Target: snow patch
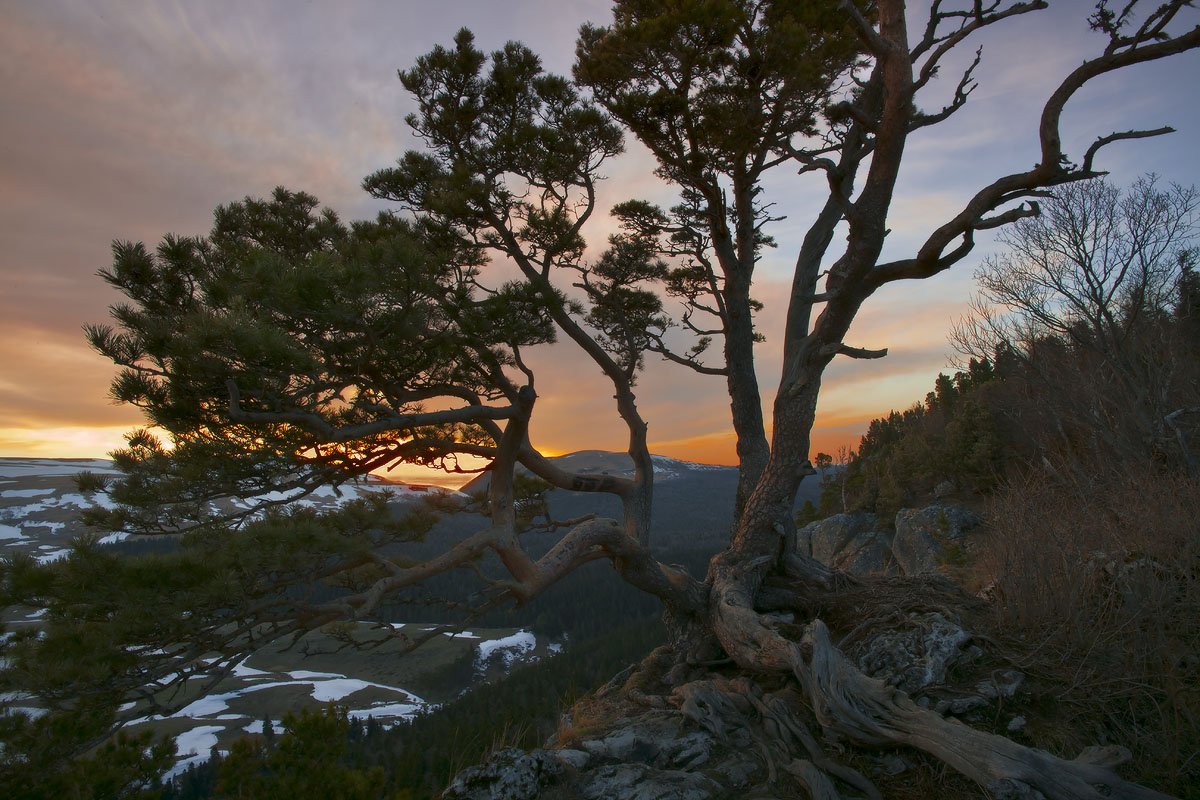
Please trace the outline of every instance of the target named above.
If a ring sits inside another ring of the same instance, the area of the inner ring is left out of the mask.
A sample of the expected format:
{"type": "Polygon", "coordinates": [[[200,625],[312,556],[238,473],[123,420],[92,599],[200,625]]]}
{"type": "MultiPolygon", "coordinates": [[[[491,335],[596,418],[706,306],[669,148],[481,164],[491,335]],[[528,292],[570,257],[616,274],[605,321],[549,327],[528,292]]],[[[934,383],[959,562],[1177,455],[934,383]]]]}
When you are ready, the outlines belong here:
{"type": "MultiPolygon", "coordinates": [[[[423,699],[401,688],[350,678],[337,674],[299,670],[287,673],[291,680],[277,680],[256,684],[240,689],[201,697],[170,715],[170,718],[191,718],[222,719],[239,718],[245,715],[217,716],[229,711],[229,701],[246,694],[273,688],[309,684],[312,698],[318,702],[336,702],[360,690],[374,688],[398,694],[406,698],[405,702],[398,705],[417,710],[427,705],[423,699]]],[[[247,671],[240,674],[267,675],[261,671],[240,667],[235,669],[235,675],[241,668],[247,671]]],[[[158,715],[154,715],[129,724],[168,718],[158,715]]],[[[382,711],[373,708],[370,713],[381,715],[382,711]]]]}
{"type": "Polygon", "coordinates": [[[681,460],[659,455],[652,455],[651,458],[656,467],[661,467],[669,469],[683,469],[695,471],[720,471],[733,469],[732,467],[720,465],[706,464],[681,460]]]}
{"type": "Polygon", "coordinates": [[[30,706],[7,706],[0,709],[0,716],[15,714],[22,714],[27,716],[31,719],[35,719],[48,713],[47,709],[30,706]]]}
{"type": "Polygon", "coordinates": [[[51,494],[56,490],[45,488],[43,489],[17,489],[0,491],[0,497],[26,498],[30,497],[34,497],[51,494]]]}
{"type": "MultiPolygon", "coordinates": [[[[446,632],[443,634],[451,638],[474,639],[481,639],[481,636],[470,631],[463,631],[459,632],[446,632]]],[[[435,628],[422,628],[423,631],[433,630],[435,628]]]]}
{"type": "MultiPolygon", "coordinates": [[[[34,503],[18,506],[12,506],[0,510],[0,518],[9,519],[22,519],[51,510],[76,509],[86,509],[93,508],[98,505],[111,510],[116,507],[105,495],[97,493],[90,498],[78,493],[67,493],[46,498],[34,503]]],[[[26,524],[39,525],[45,525],[49,523],[30,521],[26,524]]]]}
{"type": "Polygon", "coordinates": [[[398,693],[421,705],[425,704],[422,699],[403,689],[335,674],[300,670],[286,673],[297,682],[308,682],[312,687],[312,697],[319,702],[335,702],[363,689],[376,688],[386,691],[398,693]]]}
{"type": "Polygon", "coordinates": [[[233,668],[232,673],[234,676],[243,678],[254,677],[265,677],[271,675],[268,672],[247,666],[248,657],[240,662],[233,668]]]}
{"type": "Polygon", "coordinates": [[[169,780],[181,773],[189,767],[206,761],[217,742],[216,733],[225,729],[220,726],[199,726],[183,733],[176,737],[176,748],[177,756],[181,758],[164,776],[165,780],[169,780]]]}
{"type": "MultiPolygon", "coordinates": [[[[35,556],[36,560],[42,564],[49,563],[67,557],[71,552],[70,548],[62,548],[52,550],[46,553],[42,553],[35,556]]],[[[43,545],[43,548],[48,547],[43,545]]]]}
{"type": "Polygon", "coordinates": [[[107,493],[103,492],[96,492],[91,495],[90,500],[95,505],[111,511],[117,509],[117,504],[111,500],[107,493]]]}
{"type": "MultiPolygon", "coordinates": [[[[369,717],[383,717],[392,718],[393,724],[401,718],[408,719],[428,707],[427,706],[404,703],[379,704],[368,708],[351,710],[347,713],[352,719],[363,720],[369,717]]],[[[391,727],[385,723],[384,727],[391,727]]]]}
{"type": "Polygon", "coordinates": [[[477,647],[477,665],[479,669],[484,669],[494,656],[501,660],[506,668],[512,665],[515,661],[530,656],[536,645],[536,637],[531,631],[521,630],[509,636],[499,639],[482,641],[477,647]]]}
{"type": "Polygon", "coordinates": [[[0,462],[0,477],[10,478],[36,476],[72,476],[84,470],[103,474],[119,474],[119,471],[114,468],[111,461],[103,459],[37,459],[3,458],[0,462]]]}
{"type": "Polygon", "coordinates": [[[32,520],[26,520],[20,523],[20,527],[25,528],[48,528],[52,533],[62,528],[66,527],[65,523],[59,522],[32,520]]]}

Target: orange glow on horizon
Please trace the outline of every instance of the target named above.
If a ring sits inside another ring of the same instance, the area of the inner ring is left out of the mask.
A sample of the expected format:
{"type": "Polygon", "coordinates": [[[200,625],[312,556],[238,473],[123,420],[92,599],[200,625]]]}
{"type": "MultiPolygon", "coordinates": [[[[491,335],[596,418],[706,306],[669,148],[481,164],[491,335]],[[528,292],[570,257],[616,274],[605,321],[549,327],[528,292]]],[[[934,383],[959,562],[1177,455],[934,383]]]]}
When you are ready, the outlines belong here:
{"type": "MultiPolygon", "coordinates": [[[[117,425],[40,427],[30,426],[0,428],[0,457],[28,457],[73,459],[109,457],[109,452],[126,446],[125,435],[135,426],[117,425]]],[[[699,463],[732,466],[737,464],[735,437],[732,432],[719,431],[679,439],[651,442],[650,449],[655,454],[699,463]]],[[[416,465],[400,464],[388,469],[377,470],[375,474],[389,481],[458,489],[478,476],[486,460],[463,455],[458,461],[462,472],[452,472],[416,465]]],[[[855,448],[868,422],[874,415],[830,415],[819,418],[812,432],[811,456],[824,452],[836,456],[839,447],[855,448]]],[[[623,443],[591,444],[580,442],[557,442],[538,448],[545,457],[552,458],[587,449],[625,450],[623,443]]]]}
{"type": "Polygon", "coordinates": [[[126,446],[125,436],[131,429],[130,425],[116,426],[100,426],[24,427],[0,429],[0,457],[25,457],[83,459],[99,459],[108,458],[110,452],[126,446]]]}
{"type": "MultiPolygon", "coordinates": [[[[0,457],[81,458],[108,458],[111,451],[124,447],[130,426],[65,426],[50,428],[16,428],[0,429],[0,457]]],[[[732,432],[715,432],[686,438],[650,443],[652,453],[699,463],[732,466],[737,464],[735,437],[732,432]]],[[[390,481],[458,488],[474,479],[479,473],[466,470],[477,470],[486,464],[485,460],[464,455],[458,464],[465,472],[452,472],[415,465],[401,464],[389,469],[378,469],[375,474],[390,481]]],[[[843,416],[830,419],[831,425],[820,419],[812,432],[812,456],[821,451],[835,455],[839,447],[855,448],[870,417],[843,416]]],[[[545,457],[552,458],[587,449],[624,450],[620,443],[606,448],[563,445],[538,448],[545,457]]]]}

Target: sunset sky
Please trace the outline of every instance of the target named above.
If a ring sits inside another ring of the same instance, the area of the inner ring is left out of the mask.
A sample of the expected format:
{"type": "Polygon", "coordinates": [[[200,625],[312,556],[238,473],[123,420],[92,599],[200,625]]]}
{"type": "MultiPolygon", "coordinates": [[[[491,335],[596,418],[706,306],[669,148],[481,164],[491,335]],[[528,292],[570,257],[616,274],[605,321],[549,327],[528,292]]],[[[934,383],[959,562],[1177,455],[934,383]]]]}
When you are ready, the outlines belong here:
{"type": "MultiPolygon", "coordinates": [[[[94,274],[108,265],[111,239],[157,241],[163,233],[206,233],[214,206],[283,185],[312,193],[347,219],[371,216],[384,206],[363,194],[359,181],[417,144],[402,121],[412,106],[395,73],[466,25],[486,51],[518,38],[532,47],[552,72],[569,72],[577,29],[583,21],[607,22],[609,4],[598,0],[488,2],[392,0],[373,2],[58,0],[0,0],[0,421],[0,456],[94,457],[115,448],[139,415],[106,399],[112,367],[83,344],[82,325],[103,320],[116,296],[94,274]]],[[[1036,161],[1036,115],[1056,80],[1104,44],[1085,24],[1090,2],[1057,0],[1052,11],[1027,16],[979,38],[985,49],[979,88],[958,117],[910,140],[886,255],[904,255],[981,185],[1036,161]]],[[[854,444],[870,418],[921,398],[952,355],[945,336],[972,292],[971,270],[989,250],[986,241],[967,262],[934,280],[887,288],[869,302],[847,341],[858,346],[891,349],[883,361],[839,361],[829,370],[814,436],[814,451],[854,444]]],[[[1109,146],[1098,163],[1123,185],[1147,171],[1184,184],[1200,183],[1200,54],[1190,53],[1097,80],[1067,107],[1066,152],[1079,157],[1093,138],[1117,130],[1174,125],[1173,136],[1109,146]]],[[[638,391],[654,452],[692,460],[733,463],[724,383],[651,359],[638,391]]],[[[552,452],[623,448],[623,432],[600,374],[564,347],[542,354],[534,442],[552,452]]],[[[787,219],[768,230],[780,243],[760,264],[760,372],[768,405],[779,367],[778,338],[789,271],[820,186],[783,169],[768,183],[769,199],[787,219]]],[[[601,206],[637,196],[669,204],[671,192],[651,176],[648,156],[630,140],[627,155],[609,165],[601,206]]],[[[957,79],[948,66],[927,107],[944,100],[957,79]]],[[[590,236],[597,243],[612,229],[602,224],[590,236]]],[[[428,482],[434,476],[405,473],[397,477],[428,482]]]]}

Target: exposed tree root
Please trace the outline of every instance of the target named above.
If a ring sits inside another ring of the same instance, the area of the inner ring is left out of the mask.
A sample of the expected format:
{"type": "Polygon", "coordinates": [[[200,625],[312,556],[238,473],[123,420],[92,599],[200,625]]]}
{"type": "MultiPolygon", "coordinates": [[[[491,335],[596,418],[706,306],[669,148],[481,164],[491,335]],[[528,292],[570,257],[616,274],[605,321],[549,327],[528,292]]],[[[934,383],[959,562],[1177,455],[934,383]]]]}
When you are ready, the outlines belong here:
{"type": "Polygon", "coordinates": [[[1128,757],[1120,748],[1090,749],[1072,762],[993,734],[985,733],[916,705],[906,694],[862,673],[831,643],[826,626],[819,620],[812,621],[801,647],[792,646],[794,672],[808,693],[818,720],[827,730],[863,744],[906,744],[930,753],[1000,797],[1045,797],[1054,800],[1099,800],[1103,798],[1128,798],[1132,800],[1162,800],[1170,796],[1122,780],[1111,768],[1128,757]]]}
{"type": "MultiPolygon", "coordinates": [[[[1071,762],[991,733],[980,731],[917,705],[907,694],[863,673],[832,642],[826,624],[814,614],[807,626],[791,628],[792,636],[785,636],[774,620],[755,611],[756,588],[753,574],[734,568],[719,574],[714,584],[714,630],[726,651],[743,668],[759,671],[791,673],[799,681],[825,734],[865,746],[907,745],[929,753],[999,797],[1063,800],[1098,800],[1102,798],[1163,799],[1169,796],[1123,780],[1111,768],[1129,758],[1123,748],[1092,748],[1071,762]]],[[[828,603],[827,610],[859,623],[850,638],[865,637],[874,620],[913,610],[959,610],[976,602],[949,585],[905,586],[892,593],[887,586],[844,586],[837,590],[827,578],[791,590],[792,598],[805,598],[808,610],[828,603]],[[856,596],[859,614],[847,613],[856,596]]],[[[880,795],[823,754],[810,748],[797,718],[762,701],[765,712],[749,699],[761,718],[780,732],[770,739],[787,742],[793,739],[804,748],[803,764],[794,764],[788,749],[772,755],[772,760],[803,783],[814,797],[835,797],[839,781],[872,798],[880,795]]],[[[723,718],[729,717],[728,704],[706,697],[704,707],[723,718]]],[[[780,596],[782,587],[776,582],[773,595],[780,596]]],[[[708,726],[702,714],[695,717],[708,726]]]]}
{"type": "Polygon", "coordinates": [[[692,681],[677,688],[672,698],[682,711],[727,744],[747,739],[757,747],[766,765],[769,783],[780,781],[780,771],[790,773],[816,798],[842,798],[834,779],[873,800],[881,800],[882,796],[873,783],[859,772],[830,758],[817,741],[799,715],[800,699],[792,688],[765,694],[759,686],[746,677],[692,681]]]}

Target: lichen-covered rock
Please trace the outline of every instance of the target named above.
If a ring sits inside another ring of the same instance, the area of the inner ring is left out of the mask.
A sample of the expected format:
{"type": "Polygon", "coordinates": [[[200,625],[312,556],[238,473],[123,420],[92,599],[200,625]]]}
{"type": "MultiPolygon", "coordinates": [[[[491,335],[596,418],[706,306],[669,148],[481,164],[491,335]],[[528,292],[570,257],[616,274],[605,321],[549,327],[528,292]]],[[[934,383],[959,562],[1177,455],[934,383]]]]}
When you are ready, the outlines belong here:
{"type": "Polygon", "coordinates": [[[700,730],[685,730],[685,720],[679,713],[671,711],[657,711],[644,714],[635,719],[621,721],[617,728],[603,737],[582,741],[581,748],[596,759],[624,762],[637,762],[660,768],[696,768],[708,761],[714,742],[711,734],[700,730]]]}
{"type": "Polygon", "coordinates": [[[890,549],[890,538],[884,531],[873,531],[854,538],[836,557],[830,565],[852,575],[885,574],[896,574],[895,560],[890,549]]]}
{"type": "Polygon", "coordinates": [[[497,752],[482,764],[468,768],[457,774],[442,796],[446,800],[533,800],[539,796],[543,788],[556,780],[564,771],[563,763],[553,753],[541,749],[526,751],[516,748],[509,748],[497,752]]]}
{"type": "Polygon", "coordinates": [[[1024,673],[1014,669],[1007,669],[994,674],[989,678],[979,682],[976,686],[977,691],[983,696],[991,700],[1012,698],[1026,679],[1024,673]]]}
{"type": "Polygon", "coordinates": [[[642,764],[615,764],[588,772],[580,782],[578,789],[581,796],[590,800],[706,800],[726,795],[721,786],[701,773],[675,770],[661,770],[642,764]]]}
{"type": "Polygon", "coordinates": [[[873,514],[860,512],[845,514],[839,514],[808,524],[799,530],[797,536],[797,549],[800,554],[809,556],[829,566],[857,575],[887,572],[891,569],[893,562],[890,549],[890,533],[882,529],[879,518],[873,514]]]}
{"type": "Polygon", "coordinates": [[[798,534],[798,547],[803,555],[808,555],[826,564],[830,564],[836,555],[858,536],[876,531],[880,522],[874,514],[858,512],[838,514],[811,523],[801,528],[798,534]]]}
{"type": "Polygon", "coordinates": [[[738,790],[746,788],[758,774],[760,769],[758,760],[742,751],[736,751],[730,753],[724,758],[712,765],[710,772],[720,778],[725,785],[733,789],[738,790]]]}
{"type": "Polygon", "coordinates": [[[963,697],[949,698],[938,701],[934,708],[936,712],[944,716],[962,716],[988,705],[988,699],[980,695],[971,694],[963,697]]]}
{"type": "Polygon", "coordinates": [[[563,763],[577,770],[584,769],[592,760],[591,754],[582,750],[567,748],[551,751],[556,758],[563,763]]]}
{"type": "MultiPolygon", "coordinates": [[[[442,796],[451,800],[530,800],[547,794],[618,800],[697,800],[727,796],[726,788],[717,780],[698,771],[709,767],[718,743],[709,732],[698,729],[680,711],[657,710],[614,721],[604,734],[582,741],[577,748],[525,751],[513,749],[499,751],[483,764],[461,771],[442,796]]],[[[740,770],[725,757],[712,773],[734,787],[755,768],[753,763],[740,770]]]]}
{"type": "Polygon", "coordinates": [[[912,695],[929,686],[944,683],[948,667],[969,656],[963,647],[971,641],[971,635],[960,626],[937,612],[910,615],[907,625],[875,635],[866,650],[858,659],[860,669],[912,695]]]}
{"type": "MultiPolygon", "coordinates": [[[[988,678],[978,682],[974,688],[974,693],[959,697],[945,698],[937,702],[935,709],[937,713],[948,716],[962,716],[987,706],[998,700],[1012,698],[1024,682],[1024,674],[1018,670],[1010,669],[997,672],[988,678]]],[[[1024,718],[1020,717],[1021,722],[1018,727],[1025,724],[1024,718]]]]}
{"type": "Polygon", "coordinates": [[[934,505],[921,509],[902,509],[897,514],[895,524],[895,534],[891,541],[891,552],[903,574],[911,576],[939,571],[941,566],[961,560],[964,556],[965,537],[967,533],[979,525],[979,517],[967,509],[946,505],[934,505]]]}
{"type": "Polygon", "coordinates": [[[877,775],[892,776],[899,775],[913,768],[913,764],[904,757],[894,753],[887,753],[876,756],[868,757],[873,764],[871,772],[877,775]]]}

